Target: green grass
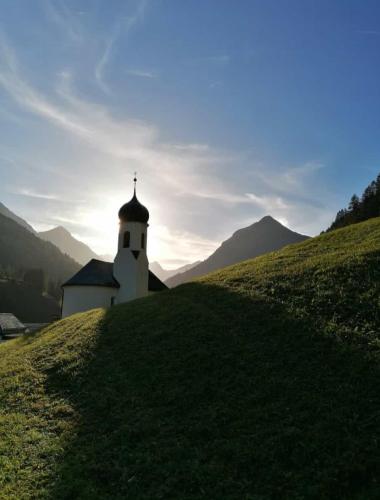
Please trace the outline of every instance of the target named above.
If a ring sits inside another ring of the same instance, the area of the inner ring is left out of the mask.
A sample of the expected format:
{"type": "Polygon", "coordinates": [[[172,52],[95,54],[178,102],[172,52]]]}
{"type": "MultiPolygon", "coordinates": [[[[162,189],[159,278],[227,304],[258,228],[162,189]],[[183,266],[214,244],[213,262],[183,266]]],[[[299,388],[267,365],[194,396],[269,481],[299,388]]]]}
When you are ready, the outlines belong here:
{"type": "Polygon", "coordinates": [[[0,345],[0,499],[223,499],[378,499],[380,495],[380,302],[380,219],[375,219],[339,230],[226,269],[181,287],[108,310],[95,310],[60,321],[39,334],[0,345]]]}

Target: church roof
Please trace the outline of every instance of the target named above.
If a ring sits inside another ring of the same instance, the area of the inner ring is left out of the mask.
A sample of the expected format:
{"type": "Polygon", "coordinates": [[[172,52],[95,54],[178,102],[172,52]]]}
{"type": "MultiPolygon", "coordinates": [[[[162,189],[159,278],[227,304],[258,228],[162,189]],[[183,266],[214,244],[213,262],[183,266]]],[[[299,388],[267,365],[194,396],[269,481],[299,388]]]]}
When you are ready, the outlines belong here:
{"type": "Polygon", "coordinates": [[[148,291],[155,292],[161,291],[166,289],[168,288],[153,272],[149,270],[148,287],[148,291]]]}
{"type": "Polygon", "coordinates": [[[65,286],[70,286],[74,285],[79,286],[101,286],[119,288],[120,286],[116,279],[113,276],[113,264],[95,259],[92,259],[84,266],[71,278],[62,285],[65,286]]]}
{"type": "Polygon", "coordinates": [[[22,323],[11,313],[0,313],[0,329],[3,333],[10,332],[19,332],[24,331],[26,330],[26,326],[22,323]]]}
{"type": "MultiPolygon", "coordinates": [[[[71,278],[61,286],[98,286],[118,288],[121,286],[114,277],[113,274],[113,263],[101,261],[96,259],[92,259],[80,270],[71,278]]],[[[157,292],[168,288],[154,273],[153,273],[149,270],[148,287],[148,291],[157,292]]]]}

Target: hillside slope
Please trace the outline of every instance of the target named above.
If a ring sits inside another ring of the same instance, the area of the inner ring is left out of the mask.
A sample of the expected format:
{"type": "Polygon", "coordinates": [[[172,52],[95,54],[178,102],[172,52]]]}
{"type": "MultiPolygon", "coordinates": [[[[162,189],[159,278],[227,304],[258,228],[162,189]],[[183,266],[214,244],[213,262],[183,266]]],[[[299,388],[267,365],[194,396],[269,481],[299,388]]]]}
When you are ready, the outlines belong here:
{"type": "Polygon", "coordinates": [[[57,247],[64,253],[70,256],[77,262],[83,265],[88,263],[92,258],[99,259],[99,256],[94,252],[84,243],[78,240],[71,235],[71,233],[61,226],[59,226],[47,231],[39,232],[38,236],[45,241],[49,241],[57,247]]]}
{"type": "Polygon", "coordinates": [[[217,248],[215,252],[206,259],[186,272],[180,273],[168,279],[166,283],[169,287],[173,287],[185,282],[190,281],[196,277],[205,275],[215,270],[273,251],[277,250],[287,245],[303,241],[309,237],[292,231],[270,216],[265,216],[259,221],[247,227],[237,231],[217,248]]]}
{"type": "Polygon", "coordinates": [[[224,270],[178,288],[107,310],[96,310],[72,316],[49,327],[43,333],[0,345],[0,490],[4,498],[179,499],[378,499],[380,495],[380,333],[380,218],[314,238],[224,270]]]}
{"type": "Polygon", "coordinates": [[[0,214],[0,262],[3,267],[9,267],[17,269],[23,268],[24,269],[39,268],[43,269],[49,278],[61,282],[77,272],[81,266],[68,256],[63,254],[59,249],[49,242],[44,241],[14,221],[0,214]]]}
{"type": "Polygon", "coordinates": [[[29,224],[23,219],[7,208],[4,204],[0,202],[0,214],[11,219],[29,231],[34,234],[36,234],[36,232],[33,227],[29,224]]]}

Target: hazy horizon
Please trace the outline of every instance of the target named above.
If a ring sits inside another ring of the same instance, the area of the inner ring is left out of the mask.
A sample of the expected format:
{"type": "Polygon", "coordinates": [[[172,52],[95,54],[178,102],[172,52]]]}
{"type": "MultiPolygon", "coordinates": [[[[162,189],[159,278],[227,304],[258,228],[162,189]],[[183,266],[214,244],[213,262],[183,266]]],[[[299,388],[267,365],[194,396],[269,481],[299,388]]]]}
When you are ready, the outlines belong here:
{"type": "Polygon", "coordinates": [[[328,226],[353,193],[359,193],[380,172],[379,129],[379,94],[380,4],[374,1],[291,1],[284,5],[274,0],[229,2],[224,0],[181,2],[145,0],[102,2],[4,0],[0,28],[0,124],[3,138],[0,144],[0,201],[39,231],[61,225],[99,254],[113,254],[116,248],[118,208],[132,197],[134,171],[138,172],[138,198],[150,210],[149,257],[167,269],[205,258],[229,235],[268,214],[301,234],[315,235],[328,226]]]}

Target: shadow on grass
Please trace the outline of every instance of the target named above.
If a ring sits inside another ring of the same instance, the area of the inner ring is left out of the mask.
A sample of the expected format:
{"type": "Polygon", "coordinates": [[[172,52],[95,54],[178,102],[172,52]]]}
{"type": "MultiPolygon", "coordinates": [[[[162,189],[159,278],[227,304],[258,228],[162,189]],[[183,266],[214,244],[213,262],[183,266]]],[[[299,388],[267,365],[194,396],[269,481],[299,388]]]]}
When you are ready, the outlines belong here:
{"type": "Polygon", "coordinates": [[[159,295],[108,310],[102,322],[97,345],[90,360],[75,376],[64,375],[58,366],[49,371],[47,391],[70,400],[80,416],[80,424],[62,459],[56,480],[49,494],[51,498],[212,499],[317,498],[380,498],[379,473],[380,454],[378,444],[380,423],[379,366],[361,353],[325,337],[312,325],[290,317],[282,307],[270,301],[235,293],[219,287],[193,283],[159,295]]]}

